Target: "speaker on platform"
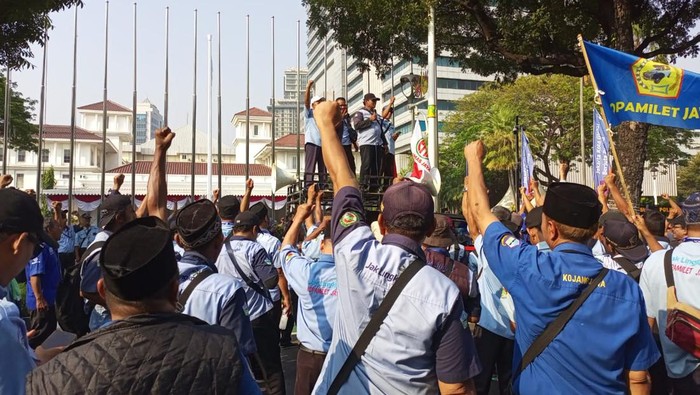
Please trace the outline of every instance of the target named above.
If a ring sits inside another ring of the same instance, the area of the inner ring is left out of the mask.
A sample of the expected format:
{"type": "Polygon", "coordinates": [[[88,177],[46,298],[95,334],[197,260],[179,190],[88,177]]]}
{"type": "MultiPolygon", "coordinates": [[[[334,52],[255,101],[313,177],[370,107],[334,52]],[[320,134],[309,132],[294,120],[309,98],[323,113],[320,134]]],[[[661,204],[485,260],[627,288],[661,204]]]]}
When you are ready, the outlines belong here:
{"type": "Polygon", "coordinates": [[[295,174],[293,174],[286,170],[279,167],[276,162],[272,164],[271,171],[272,178],[271,183],[271,189],[273,193],[280,189],[296,183],[298,180],[295,174]]]}
{"type": "Polygon", "coordinates": [[[441,186],[441,175],[438,168],[433,168],[429,171],[421,171],[421,178],[412,177],[408,177],[418,183],[425,185],[430,191],[433,196],[438,196],[441,186]]]}

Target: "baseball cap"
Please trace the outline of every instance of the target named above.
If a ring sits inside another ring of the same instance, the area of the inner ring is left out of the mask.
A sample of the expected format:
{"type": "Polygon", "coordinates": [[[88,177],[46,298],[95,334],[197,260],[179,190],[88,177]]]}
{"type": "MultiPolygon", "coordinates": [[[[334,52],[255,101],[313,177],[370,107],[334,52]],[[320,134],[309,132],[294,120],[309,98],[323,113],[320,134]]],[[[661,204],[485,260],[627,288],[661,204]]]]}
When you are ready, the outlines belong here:
{"type": "Polygon", "coordinates": [[[121,228],[108,239],[101,250],[99,259],[105,286],[110,292],[122,300],[133,301],[144,300],[161,289],[176,277],[178,270],[170,230],[164,222],[156,217],[143,217],[130,222],[121,228]]]}
{"type": "Polygon", "coordinates": [[[584,229],[589,228],[598,222],[602,212],[602,205],[598,200],[597,193],[591,188],[581,184],[561,182],[556,182],[549,185],[543,206],[543,211],[548,217],[561,224],[584,229]]]}
{"type": "Polygon", "coordinates": [[[700,224],[700,192],[694,192],[681,204],[684,216],[685,222],[688,225],[695,225],[700,224]]]}
{"type": "Polygon", "coordinates": [[[249,211],[250,211],[255,214],[258,219],[258,224],[260,224],[265,218],[268,214],[268,210],[265,204],[261,202],[259,202],[250,207],[249,211]]]}
{"type": "Polygon", "coordinates": [[[645,244],[639,238],[637,227],[629,221],[607,220],[602,234],[607,241],[615,247],[616,252],[635,263],[640,262],[647,258],[649,252],[645,244]]]}
{"type": "Polygon", "coordinates": [[[598,221],[599,225],[600,226],[604,226],[606,221],[610,220],[627,221],[627,219],[625,215],[620,211],[615,209],[611,209],[601,215],[598,221]]]}
{"type": "Polygon", "coordinates": [[[423,241],[427,246],[447,248],[454,244],[456,240],[455,234],[452,229],[451,222],[448,217],[442,214],[434,214],[435,222],[435,229],[431,235],[423,241]]]}
{"type": "Polygon", "coordinates": [[[312,97],[310,101],[311,104],[321,101],[324,101],[325,99],[324,97],[319,95],[316,95],[312,97]]]}
{"type": "Polygon", "coordinates": [[[370,100],[374,100],[375,101],[379,100],[378,96],[377,98],[373,93],[368,93],[364,95],[363,102],[370,100]]]}
{"type": "Polygon", "coordinates": [[[180,210],[175,220],[175,227],[180,239],[183,243],[186,249],[194,249],[207,244],[221,234],[221,220],[218,215],[215,205],[208,199],[203,199],[187,205],[180,210]]]}
{"type": "Polygon", "coordinates": [[[99,226],[102,228],[106,227],[114,218],[116,214],[124,210],[131,205],[131,201],[130,197],[123,195],[110,195],[103,201],[99,208],[100,212],[100,219],[99,226]]]}
{"type": "Polygon", "coordinates": [[[527,228],[541,228],[542,220],[542,207],[538,206],[529,211],[526,216],[525,222],[527,228]]]}
{"type": "Polygon", "coordinates": [[[243,226],[256,226],[259,224],[257,215],[249,210],[240,213],[236,217],[234,223],[234,227],[243,226]]]}
{"type": "Polygon", "coordinates": [[[58,247],[57,242],[50,237],[44,230],[44,219],[38,204],[31,196],[24,192],[13,188],[0,189],[0,228],[0,232],[7,233],[23,233],[25,232],[36,235],[41,241],[56,248],[58,247]]]}
{"type": "Polygon", "coordinates": [[[504,207],[499,205],[500,206],[494,206],[491,211],[496,216],[499,221],[510,221],[511,219],[511,211],[504,207]]]}
{"type": "Polygon", "coordinates": [[[233,219],[239,214],[240,210],[240,200],[236,197],[232,195],[227,195],[220,198],[217,204],[219,214],[222,219],[233,219]]]}
{"type": "Polygon", "coordinates": [[[390,186],[384,194],[382,215],[386,224],[392,224],[392,222],[403,215],[412,214],[427,220],[431,223],[434,219],[434,204],[432,196],[428,188],[407,178],[390,186]]]}

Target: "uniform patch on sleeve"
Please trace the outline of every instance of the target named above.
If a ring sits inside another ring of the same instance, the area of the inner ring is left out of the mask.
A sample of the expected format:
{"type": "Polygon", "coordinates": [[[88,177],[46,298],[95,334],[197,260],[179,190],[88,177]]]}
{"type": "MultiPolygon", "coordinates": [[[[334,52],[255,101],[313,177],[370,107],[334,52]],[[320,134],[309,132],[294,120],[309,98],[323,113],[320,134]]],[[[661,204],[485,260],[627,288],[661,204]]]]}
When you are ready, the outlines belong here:
{"type": "Polygon", "coordinates": [[[506,235],[502,237],[501,242],[502,246],[510,248],[514,248],[520,245],[520,241],[512,235],[506,235]]]}
{"type": "Polygon", "coordinates": [[[285,262],[289,262],[293,259],[295,255],[294,252],[287,252],[287,254],[285,256],[285,262]]]}
{"type": "Polygon", "coordinates": [[[339,220],[341,226],[346,228],[358,222],[359,220],[359,216],[356,212],[348,211],[341,217],[340,222],[339,220]]]}

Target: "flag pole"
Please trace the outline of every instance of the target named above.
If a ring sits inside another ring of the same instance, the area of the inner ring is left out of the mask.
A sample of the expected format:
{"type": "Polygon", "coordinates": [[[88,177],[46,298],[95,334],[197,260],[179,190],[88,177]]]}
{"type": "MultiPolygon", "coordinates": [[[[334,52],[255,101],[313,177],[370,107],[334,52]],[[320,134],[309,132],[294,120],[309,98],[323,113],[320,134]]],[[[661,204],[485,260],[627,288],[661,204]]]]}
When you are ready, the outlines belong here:
{"type": "MultiPolygon", "coordinates": [[[[104,65],[103,97],[102,139],[103,137],[102,144],[101,179],[101,200],[104,200],[105,194],[105,179],[106,157],[107,124],[108,120],[107,115],[107,95],[108,73],[108,35],[109,1],[105,1],[105,42],[104,65]]],[[[76,37],[77,35],[77,12],[76,14],[76,37]]],[[[73,120],[71,128],[74,129],[74,122],[73,120]]],[[[75,102],[72,107],[75,108],[75,102]]],[[[99,220],[99,211],[98,213],[98,222],[99,220]]],[[[73,85],[75,88],[75,83],[73,85]]],[[[73,129],[71,133],[73,134],[73,129]]]]}
{"type": "Polygon", "coordinates": [[[212,189],[212,141],[213,137],[212,120],[212,80],[213,76],[212,49],[212,35],[208,33],[207,38],[207,117],[207,188],[206,195],[211,197],[212,189]]]}
{"type": "Polygon", "coordinates": [[[7,158],[9,135],[9,124],[11,108],[11,70],[8,64],[6,71],[6,77],[5,98],[4,107],[3,130],[3,156],[2,173],[3,175],[7,174],[7,158]]]}
{"type": "Polygon", "coordinates": [[[221,13],[217,11],[217,31],[218,53],[217,57],[218,63],[217,80],[218,84],[217,105],[218,135],[218,147],[217,151],[218,161],[217,165],[218,177],[218,182],[219,196],[222,196],[222,145],[222,121],[221,98],[221,21],[220,19],[221,13]]]}
{"type": "Polygon", "coordinates": [[[192,135],[192,147],[191,170],[191,198],[193,202],[195,199],[196,155],[196,120],[197,98],[197,11],[195,8],[194,13],[194,46],[193,79],[193,92],[192,109],[193,113],[191,129],[192,135]]]}
{"type": "Polygon", "coordinates": [[[163,126],[169,126],[168,119],[168,105],[169,75],[169,7],[166,7],[165,12],[165,74],[164,97],[164,115],[163,126]]]}
{"type": "Polygon", "coordinates": [[[300,66],[300,20],[297,20],[297,76],[296,81],[297,85],[296,100],[296,107],[297,131],[296,129],[297,137],[297,161],[296,166],[297,180],[301,179],[300,178],[300,162],[301,144],[300,140],[301,130],[301,121],[300,98],[301,93],[300,66]]]}
{"type": "MultiPolygon", "coordinates": [[[[275,17],[271,16],[271,34],[272,70],[272,98],[271,102],[272,106],[271,141],[271,164],[272,162],[271,171],[275,171],[276,162],[275,143],[276,137],[275,128],[276,124],[275,119],[276,109],[275,80],[275,17]]],[[[275,194],[275,185],[272,185],[271,194],[272,217],[273,223],[276,219],[275,194]]]]}
{"type": "Polygon", "coordinates": [[[136,129],[137,95],[137,3],[134,1],[133,8],[133,82],[132,113],[132,153],[131,157],[132,161],[131,172],[131,193],[132,205],[135,205],[136,165],[136,129]]]}
{"type": "MultiPolygon", "coordinates": [[[[77,70],[77,37],[78,15],[78,8],[76,6],[74,16],[74,30],[73,63],[72,89],[71,100],[71,120],[70,127],[71,131],[70,138],[70,155],[68,189],[67,219],[69,224],[72,211],[73,188],[74,166],[75,131],[76,125],[76,92],[77,70]]],[[[102,168],[102,182],[104,186],[104,171],[105,165],[103,159],[102,168]]],[[[106,2],[106,8],[105,21],[107,21],[108,15],[108,2],[106,2]]],[[[106,94],[106,72],[105,74],[105,96],[106,94]]],[[[107,25],[105,25],[105,32],[107,32],[107,25]]],[[[105,46],[105,60],[106,58],[106,48],[105,46]]],[[[106,59],[105,61],[105,71],[106,69],[106,59]]],[[[103,156],[104,154],[104,146],[103,148],[103,156]]]]}
{"type": "MultiPolygon", "coordinates": [[[[634,210],[630,194],[624,176],[616,150],[613,133],[606,116],[604,109],[600,113],[605,125],[609,138],[610,147],[619,177],[621,185],[626,196],[627,202],[631,210],[634,210]]],[[[582,51],[585,63],[588,70],[595,93],[598,97],[599,92],[595,77],[592,71],[587,53],[582,36],[579,33],[578,37],[579,45],[582,51]]],[[[600,105],[602,106],[602,101],[600,105]]]]}
{"type": "Polygon", "coordinates": [[[40,92],[39,113],[39,125],[37,165],[36,196],[38,202],[40,202],[41,190],[42,185],[41,180],[42,157],[43,145],[44,112],[45,104],[45,92],[46,80],[47,58],[47,49],[48,41],[47,28],[45,25],[44,32],[43,59],[42,66],[41,88],[40,92]]]}
{"type": "Polygon", "coordinates": [[[250,176],[249,168],[250,150],[249,144],[250,134],[250,54],[249,31],[249,15],[246,15],[246,135],[245,142],[246,140],[245,163],[245,178],[247,182],[250,176]]]}

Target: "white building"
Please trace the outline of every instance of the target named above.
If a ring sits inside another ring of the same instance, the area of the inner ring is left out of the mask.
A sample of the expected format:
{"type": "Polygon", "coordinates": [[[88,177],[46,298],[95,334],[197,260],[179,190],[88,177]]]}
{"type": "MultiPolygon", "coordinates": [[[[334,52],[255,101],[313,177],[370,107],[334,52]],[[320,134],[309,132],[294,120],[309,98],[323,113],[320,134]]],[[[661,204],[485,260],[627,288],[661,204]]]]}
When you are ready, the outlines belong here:
{"type": "Polygon", "coordinates": [[[136,144],[139,145],[151,140],[155,138],[155,133],[158,128],[162,127],[163,123],[163,117],[156,106],[151,103],[148,99],[147,99],[142,102],[137,104],[136,121],[136,144]]]}
{"type": "Polygon", "coordinates": [[[250,119],[248,145],[246,139],[246,132],[247,128],[246,119],[246,110],[239,112],[234,115],[231,122],[235,130],[233,142],[233,148],[235,155],[235,163],[246,163],[246,149],[248,149],[249,159],[249,163],[254,163],[254,157],[264,146],[271,142],[272,134],[272,114],[256,107],[252,107],[249,111],[249,121],[250,119]]]}
{"type": "MultiPolygon", "coordinates": [[[[119,104],[108,100],[107,103],[107,138],[111,143],[117,149],[117,153],[108,153],[105,161],[107,168],[112,168],[120,165],[130,160],[132,135],[132,110],[119,104]],[[123,158],[126,154],[127,158],[123,158]]],[[[78,111],[81,116],[79,126],[102,137],[103,127],[103,102],[95,103],[78,107],[78,111]]]]}
{"type": "MultiPolygon", "coordinates": [[[[191,162],[192,156],[192,125],[184,125],[178,128],[172,129],[176,136],[173,140],[167,154],[167,162],[191,162]]],[[[208,147],[207,134],[196,130],[195,152],[196,150],[195,161],[198,163],[207,163],[208,157],[207,151],[208,147]]],[[[155,151],[155,138],[137,147],[137,151],[136,160],[149,162],[153,159],[155,151]]],[[[222,163],[233,163],[235,160],[235,154],[232,147],[228,144],[222,141],[222,163]]],[[[213,135],[212,142],[212,161],[214,164],[218,163],[218,137],[213,135]]]]}

